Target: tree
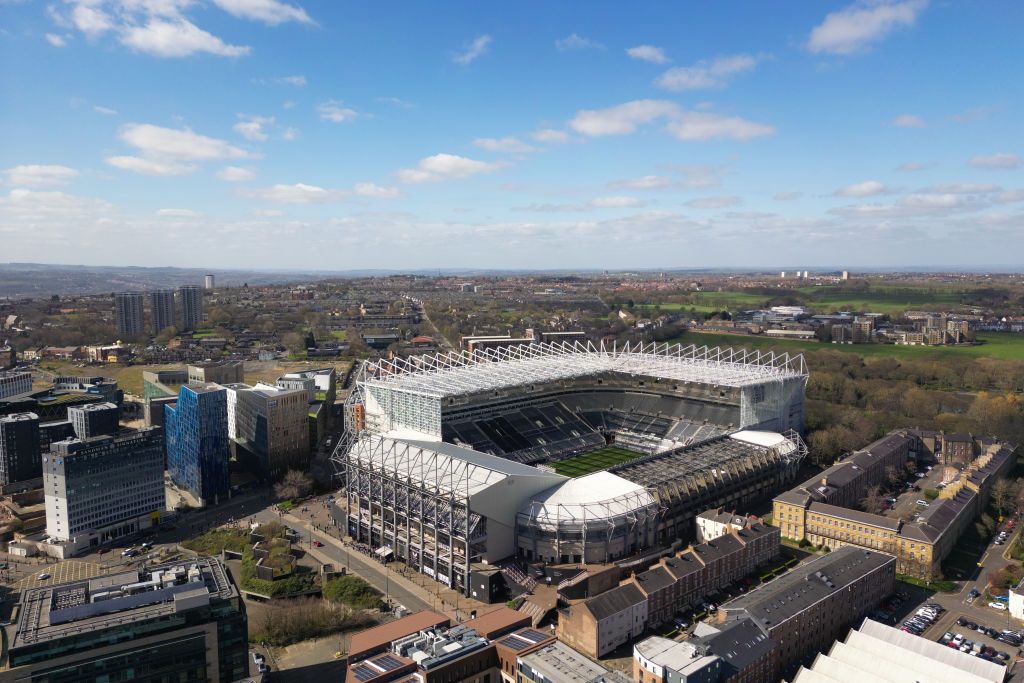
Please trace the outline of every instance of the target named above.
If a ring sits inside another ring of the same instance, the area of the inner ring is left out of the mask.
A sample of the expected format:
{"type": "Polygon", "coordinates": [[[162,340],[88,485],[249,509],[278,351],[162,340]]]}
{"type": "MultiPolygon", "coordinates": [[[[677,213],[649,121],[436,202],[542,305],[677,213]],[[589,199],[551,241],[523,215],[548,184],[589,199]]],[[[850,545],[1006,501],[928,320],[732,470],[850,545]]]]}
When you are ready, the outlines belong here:
{"type": "Polygon", "coordinates": [[[172,339],[178,335],[178,331],[176,327],[170,326],[160,331],[154,340],[161,345],[165,345],[172,339]]]}
{"type": "Polygon", "coordinates": [[[880,486],[874,485],[868,489],[865,497],[862,502],[865,511],[871,514],[879,514],[883,509],[884,500],[882,495],[880,486]]]}
{"type": "Polygon", "coordinates": [[[290,468],[281,481],[274,485],[274,492],[277,497],[281,499],[290,499],[299,498],[309,494],[313,487],[314,482],[311,476],[307,473],[290,468]]]}
{"type": "Polygon", "coordinates": [[[282,343],[290,353],[297,354],[306,350],[306,340],[302,335],[296,332],[288,332],[282,338],[282,343]]]}
{"type": "Polygon", "coordinates": [[[1000,518],[1003,518],[1003,511],[1010,499],[1012,491],[1012,485],[1006,478],[1002,477],[995,481],[992,487],[992,500],[998,512],[1000,518]]]}

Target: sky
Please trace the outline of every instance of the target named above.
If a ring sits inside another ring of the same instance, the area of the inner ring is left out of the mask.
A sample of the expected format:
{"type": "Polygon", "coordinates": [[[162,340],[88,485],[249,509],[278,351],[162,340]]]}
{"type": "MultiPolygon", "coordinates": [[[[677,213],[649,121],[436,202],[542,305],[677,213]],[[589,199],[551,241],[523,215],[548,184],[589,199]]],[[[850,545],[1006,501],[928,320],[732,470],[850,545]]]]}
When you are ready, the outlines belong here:
{"type": "Polygon", "coordinates": [[[1021,265],[1024,243],[1024,3],[918,0],[764,3],[480,2],[352,2],[337,0],[0,0],[0,262],[337,270],[456,268],[568,269],[897,267],[1021,265]]]}

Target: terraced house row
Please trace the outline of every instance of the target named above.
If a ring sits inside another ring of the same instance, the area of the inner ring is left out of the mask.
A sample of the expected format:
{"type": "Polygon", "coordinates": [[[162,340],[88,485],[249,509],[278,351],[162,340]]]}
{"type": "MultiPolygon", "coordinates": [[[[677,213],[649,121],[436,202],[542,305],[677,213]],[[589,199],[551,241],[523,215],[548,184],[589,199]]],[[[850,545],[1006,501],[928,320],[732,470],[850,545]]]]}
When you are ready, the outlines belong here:
{"type": "Polygon", "coordinates": [[[897,572],[925,579],[941,576],[941,564],[951,551],[960,535],[985,509],[993,483],[1008,473],[1014,464],[1014,446],[987,438],[916,431],[897,431],[889,434],[793,489],[776,497],[773,502],[773,519],[785,538],[832,549],[850,545],[882,551],[897,557],[897,572]],[[940,491],[937,499],[911,523],[893,515],[874,514],[858,509],[870,488],[890,478],[893,469],[902,474],[909,459],[913,463],[936,462],[950,473],[950,482],[940,491]]]}
{"type": "Polygon", "coordinates": [[[708,597],[777,557],[780,549],[780,533],[778,529],[764,524],[759,520],[739,517],[739,524],[726,526],[723,535],[700,544],[691,546],[669,557],[664,557],[647,570],[624,579],[616,588],[572,605],[559,615],[558,638],[591,657],[597,658],[640,636],[648,629],[668,622],[676,612],[698,605],[708,597]]]}

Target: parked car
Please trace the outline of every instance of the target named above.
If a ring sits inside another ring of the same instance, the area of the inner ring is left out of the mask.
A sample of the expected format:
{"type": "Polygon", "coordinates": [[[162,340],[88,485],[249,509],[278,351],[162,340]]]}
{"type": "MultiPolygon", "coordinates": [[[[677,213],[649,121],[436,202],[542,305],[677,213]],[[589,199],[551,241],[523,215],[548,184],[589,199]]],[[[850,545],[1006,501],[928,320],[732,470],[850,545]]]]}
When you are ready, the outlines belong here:
{"type": "Polygon", "coordinates": [[[959,633],[956,633],[953,639],[953,642],[958,646],[962,645],[964,641],[964,635],[959,633]]]}
{"type": "Polygon", "coordinates": [[[988,603],[988,607],[1002,611],[1005,611],[1007,608],[1005,604],[1001,602],[996,601],[992,601],[988,603]]]}
{"type": "Polygon", "coordinates": [[[928,507],[930,505],[926,500],[922,499],[918,499],[915,504],[918,506],[924,507],[928,507]]]}
{"type": "Polygon", "coordinates": [[[41,572],[37,577],[38,580],[46,580],[51,578],[51,574],[50,574],[46,572],[41,572]]]}
{"type": "Polygon", "coordinates": [[[262,654],[257,652],[253,652],[252,657],[254,664],[259,664],[265,662],[265,658],[262,654]]]}

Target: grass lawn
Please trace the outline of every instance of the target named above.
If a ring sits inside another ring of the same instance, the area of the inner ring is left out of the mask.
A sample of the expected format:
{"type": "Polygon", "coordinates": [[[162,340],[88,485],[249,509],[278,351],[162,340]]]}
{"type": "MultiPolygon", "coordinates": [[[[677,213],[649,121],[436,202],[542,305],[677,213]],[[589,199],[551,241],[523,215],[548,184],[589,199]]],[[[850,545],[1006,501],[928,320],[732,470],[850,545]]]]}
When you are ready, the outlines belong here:
{"type": "Polygon", "coordinates": [[[926,358],[943,359],[957,356],[984,357],[1006,360],[1024,360],[1024,334],[1008,333],[979,333],[978,338],[983,344],[973,345],[938,347],[920,346],[899,346],[891,344],[835,344],[796,340],[781,340],[751,335],[739,335],[687,332],[669,342],[710,346],[758,348],[774,348],[781,351],[796,352],[811,350],[830,350],[854,353],[864,356],[906,358],[926,358]]]}
{"type": "Polygon", "coordinates": [[[615,465],[641,456],[642,454],[616,447],[607,447],[567,459],[548,464],[559,474],[573,478],[604,470],[615,465]]]}

